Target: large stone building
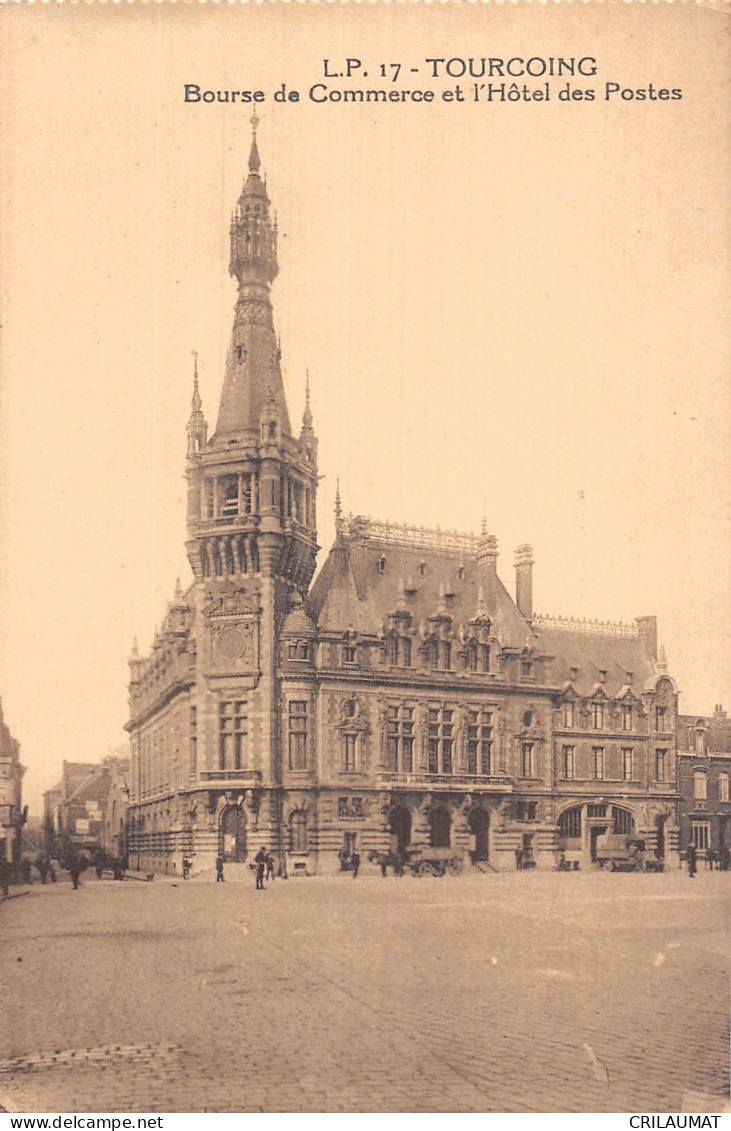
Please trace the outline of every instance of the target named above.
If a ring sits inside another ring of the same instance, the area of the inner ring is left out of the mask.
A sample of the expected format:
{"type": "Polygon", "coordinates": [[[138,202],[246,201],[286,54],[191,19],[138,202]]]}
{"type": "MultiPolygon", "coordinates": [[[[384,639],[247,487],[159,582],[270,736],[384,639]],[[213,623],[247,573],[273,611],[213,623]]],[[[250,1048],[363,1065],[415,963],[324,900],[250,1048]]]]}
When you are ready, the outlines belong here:
{"type": "Polygon", "coordinates": [[[16,866],[20,862],[22,829],[26,815],[22,803],[22,780],[25,770],[19,759],[19,742],[12,735],[3,717],[2,706],[0,702],[0,860],[5,860],[16,866]]]}
{"type": "Polygon", "coordinates": [[[231,273],[238,281],[238,295],[216,429],[209,438],[196,378],[188,434],[188,553],[194,580],[185,593],[178,587],[149,657],[131,657],[130,859],[132,866],[178,870],[185,855],[198,867],[209,866],[220,851],[229,861],[249,860],[262,844],[271,848],[288,871],[333,871],[348,852],[425,846],[450,849],[475,863],[514,869],[517,859],[552,868],[562,852],[586,865],[597,857],[597,839],[608,833],[642,836],[658,854],[677,853],[676,689],[657,647],[655,618],[644,616],[629,626],[535,616],[532,604],[532,550],[517,548],[515,600],[498,577],[496,538],[485,531],[478,537],[341,516],[338,499],[335,542],[310,590],[316,563],[317,444],[308,400],[298,437],[289,422],[269,290],[277,272],[277,238],[254,135],[248,174],[231,222],[231,273]]]}

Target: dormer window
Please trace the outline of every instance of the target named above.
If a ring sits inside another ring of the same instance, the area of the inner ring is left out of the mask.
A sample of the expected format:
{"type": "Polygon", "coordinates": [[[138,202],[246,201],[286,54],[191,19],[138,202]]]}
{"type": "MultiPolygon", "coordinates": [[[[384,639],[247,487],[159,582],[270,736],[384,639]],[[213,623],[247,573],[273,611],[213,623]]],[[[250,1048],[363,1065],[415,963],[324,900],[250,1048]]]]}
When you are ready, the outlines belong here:
{"type": "Polygon", "coordinates": [[[276,422],[273,421],[269,423],[269,439],[276,440],[277,434],[277,427],[276,422]]]}
{"type": "Polygon", "coordinates": [[[490,654],[489,646],[473,640],[469,643],[467,651],[467,667],[470,672],[476,672],[485,673],[489,672],[490,654]]]}
{"type": "Polygon", "coordinates": [[[705,755],[705,731],[696,728],[694,736],[694,750],[697,755],[705,755]]]}
{"type": "Polygon", "coordinates": [[[524,728],[528,728],[532,725],[533,721],[533,712],[529,710],[524,712],[523,717],[523,724],[524,728]]]}
{"type": "Polygon", "coordinates": [[[622,729],[626,731],[631,731],[633,728],[633,708],[631,703],[624,703],[622,706],[622,729]]]}
{"type": "Polygon", "coordinates": [[[529,656],[524,654],[521,660],[521,676],[528,677],[532,675],[532,662],[529,656]]]}
{"type": "Polygon", "coordinates": [[[604,725],[604,704],[601,702],[594,702],[592,705],[592,724],[594,729],[603,729],[604,725]]]}
{"type": "Polygon", "coordinates": [[[309,660],[311,655],[309,642],[304,641],[292,641],[288,647],[288,657],[290,660],[303,661],[309,660]]]}
{"type": "Polygon", "coordinates": [[[356,645],[351,643],[347,643],[343,645],[342,654],[342,660],[344,664],[355,664],[357,660],[356,645]]]}
{"type": "Polygon", "coordinates": [[[606,681],[607,674],[607,670],[599,670],[599,681],[603,683],[606,681]]]}
{"type": "Polygon", "coordinates": [[[574,721],[574,705],[573,701],[568,701],[563,704],[563,726],[567,728],[573,728],[575,724],[574,721]]]}

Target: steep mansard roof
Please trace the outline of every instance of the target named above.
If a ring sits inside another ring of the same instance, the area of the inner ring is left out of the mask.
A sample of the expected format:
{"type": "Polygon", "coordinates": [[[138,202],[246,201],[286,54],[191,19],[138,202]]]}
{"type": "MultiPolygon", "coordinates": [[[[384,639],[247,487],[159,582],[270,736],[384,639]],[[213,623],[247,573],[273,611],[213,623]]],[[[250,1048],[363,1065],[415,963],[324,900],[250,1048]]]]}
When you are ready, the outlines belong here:
{"type": "Polygon", "coordinates": [[[342,632],[351,630],[374,635],[379,635],[388,616],[401,607],[411,614],[413,627],[444,610],[451,617],[454,627],[465,626],[479,614],[481,593],[485,610],[492,623],[491,631],[504,645],[521,649],[535,645],[534,634],[497,577],[491,584],[483,567],[478,564],[474,546],[451,542],[445,533],[442,546],[429,546],[426,535],[438,532],[426,532],[423,544],[380,539],[376,537],[338,539],[313,586],[309,602],[313,616],[322,632],[342,632]]]}
{"type": "Polygon", "coordinates": [[[554,657],[551,667],[553,681],[561,686],[570,685],[579,697],[588,697],[594,694],[598,686],[602,687],[608,698],[620,698],[629,690],[638,697],[659,671],[651,657],[645,653],[639,636],[635,636],[565,629],[541,628],[539,617],[536,632],[538,647],[554,657]],[[572,668],[577,672],[572,678],[572,668]]]}
{"type": "Polygon", "coordinates": [[[600,686],[609,698],[618,698],[630,692],[637,697],[664,670],[646,650],[635,626],[600,626],[536,617],[532,625],[525,619],[500,579],[478,560],[479,542],[469,536],[405,528],[400,540],[397,527],[351,519],[349,531],[338,537],[312,587],[307,606],[321,633],[355,632],[377,636],[399,606],[412,614],[412,626],[417,628],[443,608],[451,616],[454,628],[469,631],[468,624],[482,609],[491,618],[491,633],[503,646],[551,657],[550,680],[556,687],[572,687],[578,697],[591,696],[600,686]]]}

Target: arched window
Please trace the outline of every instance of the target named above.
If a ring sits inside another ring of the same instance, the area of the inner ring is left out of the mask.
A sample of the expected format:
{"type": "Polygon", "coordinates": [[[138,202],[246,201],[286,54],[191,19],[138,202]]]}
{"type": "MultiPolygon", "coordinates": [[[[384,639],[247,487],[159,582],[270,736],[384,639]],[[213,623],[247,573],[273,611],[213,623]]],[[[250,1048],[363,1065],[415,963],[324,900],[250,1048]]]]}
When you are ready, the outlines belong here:
{"type": "Polygon", "coordinates": [[[560,837],[567,839],[577,839],[581,837],[581,807],[578,806],[567,810],[562,813],[559,818],[558,824],[560,837]]]}
{"type": "Polygon", "coordinates": [[[305,853],[308,851],[307,838],[307,815],[305,811],[301,810],[295,810],[290,817],[290,852],[295,853],[305,853]]]}
{"type": "Polygon", "coordinates": [[[693,782],[694,790],[693,795],[696,800],[707,800],[707,771],[700,769],[694,771],[693,778],[693,782]]]}

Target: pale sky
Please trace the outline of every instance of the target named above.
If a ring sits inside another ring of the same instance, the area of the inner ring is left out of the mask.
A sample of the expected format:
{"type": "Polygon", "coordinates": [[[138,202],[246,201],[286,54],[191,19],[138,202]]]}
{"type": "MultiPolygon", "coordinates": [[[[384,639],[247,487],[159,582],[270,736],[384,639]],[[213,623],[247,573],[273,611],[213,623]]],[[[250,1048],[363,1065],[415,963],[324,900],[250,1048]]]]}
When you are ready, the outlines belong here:
{"type": "Polygon", "coordinates": [[[280,227],[280,275],[272,291],[290,413],[298,430],[308,367],[320,457],[319,527],[322,563],[332,538],[332,502],[339,475],[345,511],[477,532],[484,512],[500,546],[499,573],[512,591],[514,547],[527,540],[535,547],[534,591],[536,611],[622,620],[655,613],[685,711],[703,713],[731,700],[729,592],[729,108],[723,15],[696,5],[472,6],[2,7],[2,319],[0,469],[0,697],[27,771],[25,798],[38,813],[41,793],[58,779],[63,759],[97,761],[124,742],[128,653],[135,635],[146,652],[176,583],[191,581],[185,553],[184,429],[190,406],[193,348],[199,351],[204,412],[214,424],[236,292],[228,273],[228,221],[246,171],[250,109],[236,104],[184,104],[185,82],[209,89],[265,90],[258,141],[280,227]],[[455,79],[431,79],[425,58],[540,57],[596,56],[598,75],[570,82],[595,91],[594,102],[558,100],[567,80],[551,79],[550,102],[443,102],[455,79]],[[433,104],[315,104],[306,93],[318,81],[334,88],[432,89],[433,104]],[[681,89],[681,100],[604,98],[607,81],[626,89],[681,89]],[[361,58],[369,81],[323,78],[347,56],[361,58]],[[270,95],[283,84],[302,93],[299,103],[274,103],[270,95]],[[380,62],[403,66],[398,82],[377,75],[380,62]]]}

